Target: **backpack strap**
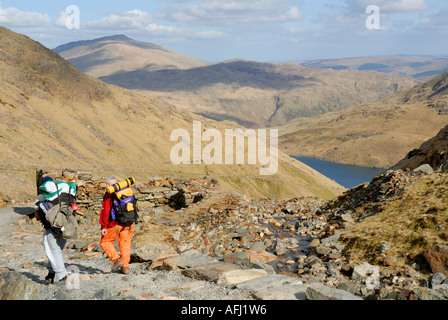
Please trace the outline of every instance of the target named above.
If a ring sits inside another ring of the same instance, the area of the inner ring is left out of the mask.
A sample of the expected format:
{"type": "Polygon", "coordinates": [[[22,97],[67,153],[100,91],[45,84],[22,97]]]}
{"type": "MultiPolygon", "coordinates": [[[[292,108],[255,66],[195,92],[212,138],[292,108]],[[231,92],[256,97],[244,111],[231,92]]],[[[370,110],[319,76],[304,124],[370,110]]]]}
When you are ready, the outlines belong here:
{"type": "Polygon", "coordinates": [[[57,183],[58,182],[54,182],[56,187],[56,189],[58,200],[59,207],[61,207],[61,202],[59,193],[59,189],[57,183]]]}
{"type": "Polygon", "coordinates": [[[115,192],[111,193],[110,192],[111,198],[111,207],[109,215],[109,221],[116,221],[116,216],[118,208],[117,207],[115,204],[117,202],[118,205],[118,199],[115,192]],[[115,211],[115,215],[113,212],[111,211],[115,211]]]}

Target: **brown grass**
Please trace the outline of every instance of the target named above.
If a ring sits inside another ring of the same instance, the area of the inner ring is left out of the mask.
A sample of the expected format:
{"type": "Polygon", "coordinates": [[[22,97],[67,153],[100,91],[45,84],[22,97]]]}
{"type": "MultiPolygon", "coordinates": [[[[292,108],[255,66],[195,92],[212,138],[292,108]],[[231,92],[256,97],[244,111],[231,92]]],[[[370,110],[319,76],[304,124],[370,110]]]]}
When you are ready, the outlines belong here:
{"type": "Polygon", "coordinates": [[[418,147],[427,140],[433,137],[447,124],[448,118],[446,111],[448,107],[446,86],[448,82],[448,71],[425,83],[386,99],[369,103],[359,107],[353,107],[337,112],[328,113],[319,117],[296,119],[286,125],[279,128],[280,136],[280,149],[290,155],[313,157],[335,162],[385,168],[391,167],[406,156],[408,152],[418,147]]]}
{"type": "Polygon", "coordinates": [[[385,103],[380,101],[363,107],[352,108],[335,113],[329,113],[322,116],[309,119],[297,119],[285,126],[279,128],[280,139],[279,141],[280,149],[286,153],[295,156],[313,157],[340,163],[383,168],[391,167],[406,156],[409,151],[420,146],[423,142],[435,136],[441,128],[445,126],[448,120],[448,115],[440,115],[434,110],[422,103],[406,104],[395,104],[385,103]]]}
{"type": "Polygon", "coordinates": [[[448,244],[448,174],[433,174],[407,187],[401,199],[397,200],[386,206],[382,212],[366,219],[351,228],[352,232],[344,236],[345,248],[352,259],[367,259],[373,263],[382,255],[377,248],[382,244],[390,242],[391,248],[385,252],[386,256],[396,257],[398,266],[414,261],[422,262],[422,253],[437,244],[448,244]],[[441,227],[440,231],[436,229],[439,225],[441,227]]]}
{"type": "Polygon", "coordinates": [[[256,198],[269,196],[281,198],[312,194],[333,197],[341,193],[344,188],[301,163],[280,153],[278,174],[267,177],[270,181],[260,187],[258,183],[260,165],[175,165],[170,162],[170,150],[177,142],[170,142],[171,132],[175,129],[184,128],[192,135],[193,120],[200,120],[204,129],[215,128],[221,131],[238,127],[235,123],[213,121],[176,108],[161,100],[107,84],[80,72],[55,53],[26,37],[15,33],[5,28],[0,28],[0,69],[4,81],[0,87],[0,150],[0,179],[8,182],[0,184],[0,192],[7,196],[33,197],[36,191],[33,168],[90,170],[101,176],[114,175],[128,177],[132,172],[139,179],[145,179],[154,174],[184,177],[206,175],[223,179],[222,187],[240,192],[256,198]]]}
{"type": "Polygon", "coordinates": [[[229,119],[245,126],[262,127],[284,124],[295,117],[318,115],[330,111],[338,110],[387,97],[400,91],[412,88],[417,83],[415,79],[410,77],[394,76],[378,72],[347,70],[338,71],[325,69],[315,69],[307,68],[295,63],[265,63],[236,59],[208,65],[196,60],[154,45],[146,44],[120,38],[99,40],[89,43],[79,43],[59,53],[87,73],[108,83],[134,90],[138,90],[150,96],[157,96],[178,107],[205,115],[216,120],[229,119]]]}

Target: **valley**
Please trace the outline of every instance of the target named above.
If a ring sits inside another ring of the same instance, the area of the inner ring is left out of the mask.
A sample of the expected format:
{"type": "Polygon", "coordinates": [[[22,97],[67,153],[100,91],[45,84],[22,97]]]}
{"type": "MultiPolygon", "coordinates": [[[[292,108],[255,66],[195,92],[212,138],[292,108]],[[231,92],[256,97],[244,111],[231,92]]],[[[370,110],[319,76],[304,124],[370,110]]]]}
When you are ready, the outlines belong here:
{"type": "Polygon", "coordinates": [[[348,108],[344,110],[312,118],[304,118],[293,120],[283,127],[279,127],[280,141],[280,149],[291,155],[313,157],[333,162],[381,168],[389,168],[404,157],[411,150],[417,148],[420,144],[434,136],[447,122],[447,98],[446,87],[448,71],[429,81],[389,98],[377,101],[357,107],[348,108]]]}
{"type": "Polygon", "coordinates": [[[236,59],[209,65],[156,45],[139,42],[121,35],[63,45],[54,51],[27,37],[0,26],[0,150],[0,213],[2,217],[0,243],[0,293],[7,298],[57,300],[171,300],[175,299],[316,300],[448,300],[447,196],[448,166],[448,71],[427,79],[415,76],[436,70],[420,69],[429,66],[442,69],[436,62],[405,60],[414,70],[403,71],[389,61],[360,60],[348,68],[348,62],[316,62],[312,68],[296,63],[269,63],[236,59]],[[33,213],[37,181],[44,175],[75,181],[77,188],[79,235],[63,253],[82,285],[79,289],[54,287],[44,282],[44,259],[39,249],[42,230],[33,213]],[[107,175],[120,178],[135,177],[138,182],[132,186],[141,208],[132,248],[131,274],[124,276],[112,273],[98,242],[98,222],[107,175]],[[369,181],[348,189],[290,156],[292,155],[385,169],[369,181]]]}
{"type": "Polygon", "coordinates": [[[337,70],[309,68],[297,63],[272,63],[235,59],[208,65],[193,66],[185,56],[178,67],[173,62],[168,68],[165,62],[167,52],[159,50],[154,51],[155,44],[142,44],[132,39],[115,36],[113,41],[104,38],[62,45],[54,50],[81,70],[107,83],[134,90],[147,95],[159,98],[175,106],[218,121],[229,120],[249,128],[261,128],[282,125],[295,118],[316,116],[327,112],[340,110],[390,96],[401,91],[411,88],[419,82],[413,77],[368,71],[337,70]],[[128,51],[144,52],[142,48],[151,48],[144,50],[146,55],[151,54],[152,64],[143,65],[140,56],[134,53],[128,55],[128,51]],[[95,51],[97,59],[92,60],[92,55],[95,51]]]}
{"type": "MultiPolygon", "coordinates": [[[[374,7],[375,16],[366,15],[365,1],[344,1],[335,5],[298,1],[167,1],[116,3],[99,1],[61,8],[48,1],[30,4],[17,0],[14,5],[0,4],[0,300],[171,300],[178,302],[162,306],[162,316],[185,314],[217,315],[223,310],[237,316],[249,310],[276,317],[289,317],[299,310],[261,302],[261,308],[245,308],[244,301],[293,300],[448,300],[448,71],[446,5],[429,0],[415,1],[383,1],[374,7]],[[46,263],[52,263],[47,236],[56,234],[47,229],[42,241],[44,212],[36,211],[38,187],[49,178],[70,183],[74,211],[58,209],[77,220],[76,236],[61,247],[67,281],[48,281],[46,263]],[[113,206],[105,231],[105,193],[112,176],[119,181],[130,177],[133,184],[110,195],[126,205],[113,206]],[[100,242],[121,228],[130,238],[119,237],[120,260],[109,258],[100,242]],[[235,300],[234,308],[202,307],[205,300],[235,300]],[[122,261],[131,263],[120,273],[112,267],[122,261]],[[130,227],[119,218],[130,213],[134,219],[130,227]],[[365,24],[375,17],[375,29],[365,24]],[[130,239],[130,248],[122,247],[130,239]],[[124,257],[127,248],[130,262],[124,257]]],[[[334,317],[336,308],[328,308],[324,311],[334,317]]]]}
{"type": "Polygon", "coordinates": [[[35,195],[35,172],[38,167],[61,170],[67,169],[94,170],[99,175],[122,175],[135,174],[138,179],[156,173],[166,173],[199,176],[204,175],[219,176],[223,187],[229,190],[245,190],[248,197],[286,197],[298,194],[319,196],[325,198],[331,198],[345,189],[341,186],[301,163],[280,152],[278,156],[278,172],[268,177],[259,176],[260,162],[253,165],[186,164],[174,165],[170,158],[170,150],[176,143],[169,140],[173,130],[185,128],[190,131],[194,120],[201,122],[204,129],[213,128],[222,132],[226,129],[238,128],[238,124],[227,122],[217,122],[177,108],[162,100],[108,84],[81,72],[57,54],[29,38],[2,27],[0,31],[0,68],[2,83],[0,90],[0,146],[2,150],[0,166],[2,183],[0,189],[3,197],[22,200],[33,199],[35,195]]]}
{"type": "Polygon", "coordinates": [[[429,93],[416,99],[418,88],[432,80],[434,75],[448,67],[447,59],[441,58],[402,56],[380,56],[284,63],[270,63],[235,59],[208,65],[204,63],[194,66],[189,58],[183,56],[181,64],[165,64],[168,50],[162,50],[153,44],[142,43],[123,36],[116,36],[58,46],[55,51],[82,70],[106,82],[166,101],[180,109],[189,111],[201,116],[219,121],[231,121],[248,128],[275,128],[279,130],[279,148],[288,155],[310,157],[338,163],[381,168],[386,168],[394,164],[409,151],[437,133],[446,122],[446,99],[439,93],[435,93],[439,98],[429,93]],[[131,48],[151,55],[153,63],[143,66],[135,54],[127,55],[131,48]],[[117,68],[125,59],[126,63],[121,69],[117,68]],[[405,94],[413,96],[412,100],[406,99],[405,94]],[[94,52],[99,59],[91,60],[94,52]]]}

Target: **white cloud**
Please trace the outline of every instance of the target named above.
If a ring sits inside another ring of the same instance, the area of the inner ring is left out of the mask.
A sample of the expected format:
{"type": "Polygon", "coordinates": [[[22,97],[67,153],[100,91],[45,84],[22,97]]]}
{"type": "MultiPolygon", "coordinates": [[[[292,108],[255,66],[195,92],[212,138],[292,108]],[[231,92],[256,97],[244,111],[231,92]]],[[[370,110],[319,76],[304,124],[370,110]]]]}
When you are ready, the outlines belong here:
{"type": "MultiPolygon", "coordinates": [[[[82,24],[82,28],[93,30],[105,30],[125,32],[129,31],[140,32],[147,32],[151,34],[163,35],[164,34],[178,34],[183,31],[173,26],[165,26],[156,24],[148,12],[136,9],[128,11],[122,12],[116,12],[99,20],[91,21],[82,24]]],[[[63,15],[61,14],[61,20],[63,15]]]]}
{"type": "Polygon", "coordinates": [[[308,32],[308,30],[304,28],[292,27],[288,29],[289,33],[294,34],[304,34],[308,32]]]}
{"type": "Polygon", "coordinates": [[[345,2],[349,7],[352,11],[361,12],[370,5],[375,5],[379,7],[383,11],[388,13],[392,13],[415,12],[424,11],[428,9],[428,4],[427,6],[426,0],[345,0],[345,2]]]}
{"type": "Polygon", "coordinates": [[[61,11],[59,16],[55,21],[55,25],[58,26],[62,27],[66,27],[66,23],[68,16],[68,15],[65,11],[61,11]]]}
{"type": "MultiPolygon", "coordinates": [[[[137,9],[124,12],[116,12],[99,20],[83,23],[81,29],[93,31],[104,31],[113,32],[147,34],[159,36],[176,37],[207,39],[218,38],[222,38],[227,36],[224,32],[216,30],[204,30],[196,31],[194,30],[181,28],[171,25],[166,26],[155,23],[150,14],[144,11],[143,11],[137,9]]],[[[57,21],[58,25],[64,26],[67,15],[65,12],[61,12],[61,14],[57,21]]]]}
{"type": "Polygon", "coordinates": [[[179,3],[184,3],[197,1],[195,0],[160,0],[163,2],[179,3]]]}
{"type": "Polygon", "coordinates": [[[298,8],[299,7],[290,7],[288,11],[286,15],[288,15],[286,16],[292,20],[301,20],[303,17],[298,8]]]}
{"type": "Polygon", "coordinates": [[[208,31],[201,31],[196,33],[196,37],[199,38],[207,39],[218,38],[222,38],[228,36],[223,32],[214,30],[210,30],[208,31]]]}
{"type": "Polygon", "coordinates": [[[390,12],[407,12],[424,11],[428,9],[428,5],[427,5],[425,0],[397,0],[395,1],[388,1],[384,3],[383,10],[390,12]]]}
{"type": "Polygon", "coordinates": [[[448,18],[447,20],[448,12],[448,8],[445,8],[436,13],[430,14],[423,18],[419,25],[415,26],[417,30],[427,32],[429,35],[438,37],[440,39],[445,39],[448,35],[448,18]]]}
{"type": "Polygon", "coordinates": [[[137,29],[146,27],[152,23],[150,16],[147,12],[135,9],[130,11],[122,12],[117,12],[110,15],[99,20],[92,21],[85,23],[84,27],[93,28],[97,28],[101,29],[105,28],[107,29],[111,28],[130,29],[137,29]]]}
{"type": "Polygon", "coordinates": [[[247,0],[243,1],[239,0],[201,0],[194,4],[187,6],[179,7],[169,6],[162,10],[157,14],[157,18],[168,20],[174,22],[200,26],[208,26],[231,27],[248,26],[266,23],[267,24],[273,24],[291,21],[297,21],[302,19],[302,15],[296,6],[288,6],[289,3],[296,3],[288,0],[247,0]]]}
{"type": "Polygon", "coordinates": [[[36,12],[25,12],[13,7],[5,8],[2,7],[2,3],[0,1],[0,23],[3,25],[19,27],[29,26],[48,26],[53,24],[47,14],[43,14],[36,12]]]}
{"type": "Polygon", "coordinates": [[[338,37],[346,35],[357,36],[373,35],[376,32],[366,29],[366,19],[374,13],[365,12],[368,6],[375,5],[380,9],[380,29],[384,37],[386,32],[395,33],[412,30],[427,13],[428,6],[425,0],[344,0],[345,6],[328,6],[321,11],[319,21],[322,28],[320,31],[327,36],[333,34],[338,37]]]}

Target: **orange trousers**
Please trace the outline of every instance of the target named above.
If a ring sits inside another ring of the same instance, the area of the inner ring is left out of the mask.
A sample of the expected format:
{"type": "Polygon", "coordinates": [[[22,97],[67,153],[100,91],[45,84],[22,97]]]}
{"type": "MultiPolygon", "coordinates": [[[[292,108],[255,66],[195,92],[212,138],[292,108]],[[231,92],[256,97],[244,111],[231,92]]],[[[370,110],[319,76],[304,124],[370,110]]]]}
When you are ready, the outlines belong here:
{"type": "Polygon", "coordinates": [[[129,267],[131,246],[131,242],[132,236],[134,229],[134,224],[128,226],[124,225],[117,225],[113,227],[105,229],[107,230],[107,234],[101,237],[100,245],[111,261],[115,262],[119,257],[123,263],[123,267],[129,267]],[[120,253],[120,255],[117,251],[113,246],[118,236],[118,242],[120,253]]]}

